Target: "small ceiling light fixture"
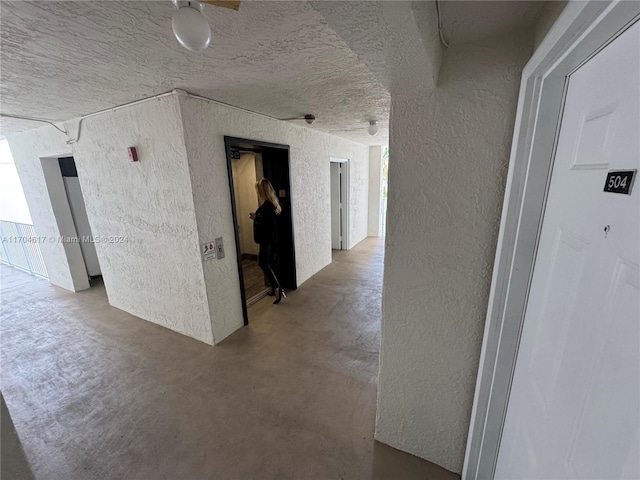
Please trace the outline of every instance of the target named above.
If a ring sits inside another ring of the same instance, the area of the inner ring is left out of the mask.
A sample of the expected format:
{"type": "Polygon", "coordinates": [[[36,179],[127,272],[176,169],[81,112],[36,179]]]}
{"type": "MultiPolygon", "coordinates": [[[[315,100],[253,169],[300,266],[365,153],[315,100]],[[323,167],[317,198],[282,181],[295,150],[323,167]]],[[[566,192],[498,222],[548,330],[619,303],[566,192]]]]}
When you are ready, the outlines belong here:
{"type": "Polygon", "coordinates": [[[377,122],[374,120],[370,120],[372,121],[369,121],[368,133],[372,136],[374,136],[377,134],[378,130],[377,122]]]}
{"type": "Polygon", "coordinates": [[[195,1],[171,0],[178,10],[174,14],[172,20],[172,27],[174,35],[181,45],[188,50],[195,52],[200,52],[204,50],[209,46],[211,39],[211,30],[208,21],[201,12],[204,7],[202,3],[195,1]]]}
{"type": "Polygon", "coordinates": [[[311,114],[306,114],[306,115],[298,117],[279,119],[282,121],[300,120],[304,119],[307,124],[311,125],[316,119],[315,115],[311,114]]]}

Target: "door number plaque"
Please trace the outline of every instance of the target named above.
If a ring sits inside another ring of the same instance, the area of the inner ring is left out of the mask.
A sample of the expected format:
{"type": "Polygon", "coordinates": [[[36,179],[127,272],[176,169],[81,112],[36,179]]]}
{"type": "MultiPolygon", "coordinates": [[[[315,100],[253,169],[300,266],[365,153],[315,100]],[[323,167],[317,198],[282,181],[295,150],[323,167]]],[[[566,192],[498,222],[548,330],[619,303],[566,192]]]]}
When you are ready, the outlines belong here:
{"type": "Polygon", "coordinates": [[[637,171],[638,170],[626,170],[610,171],[607,173],[606,182],[604,188],[604,192],[624,194],[630,195],[637,171]]]}

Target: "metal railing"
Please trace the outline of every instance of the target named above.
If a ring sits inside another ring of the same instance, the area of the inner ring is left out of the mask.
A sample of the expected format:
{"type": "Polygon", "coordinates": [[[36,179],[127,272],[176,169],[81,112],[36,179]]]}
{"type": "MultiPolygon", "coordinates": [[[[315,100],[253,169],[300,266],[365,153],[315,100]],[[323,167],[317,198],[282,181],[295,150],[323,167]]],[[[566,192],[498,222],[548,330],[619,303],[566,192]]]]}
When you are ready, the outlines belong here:
{"type": "Polygon", "coordinates": [[[48,278],[47,272],[39,246],[39,242],[42,237],[37,237],[33,225],[0,220],[0,239],[1,243],[0,252],[0,262],[8,264],[33,274],[46,278],[48,278]]]}

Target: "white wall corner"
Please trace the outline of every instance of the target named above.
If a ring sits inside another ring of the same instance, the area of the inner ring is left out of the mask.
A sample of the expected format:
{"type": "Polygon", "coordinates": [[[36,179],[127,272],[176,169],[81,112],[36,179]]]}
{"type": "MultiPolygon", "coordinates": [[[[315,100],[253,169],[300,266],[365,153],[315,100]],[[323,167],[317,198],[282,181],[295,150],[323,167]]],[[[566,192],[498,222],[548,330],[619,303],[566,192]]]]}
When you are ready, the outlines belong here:
{"type": "Polygon", "coordinates": [[[388,223],[382,308],[382,331],[376,438],[395,447],[431,461],[453,472],[461,474],[468,431],[493,262],[517,102],[520,73],[531,54],[530,36],[507,35],[485,41],[480,45],[452,45],[444,54],[437,88],[423,95],[392,95],[389,176],[388,223]]]}
{"type": "Polygon", "coordinates": [[[51,206],[59,235],[57,241],[62,244],[65,258],[69,271],[73,286],[73,291],[82,291],[90,288],[89,278],[80,245],[77,241],[72,240],[78,236],[69,203],[58,159],[59,158],[41,158],[40,161],[51,206]]]}
{"type": "Polygon", "coordinates": [[[425,60],[429,66],[430,78],[429,86],[434,89],[437,85],[444,51],[444,47],[441,42],[439,34],[438,19],[435,1],[428,1],[414,2],[411,3],[414,20],[417,27],[424,52],[425,60]]]}
{"type": "Polygon", "coordinates": [[[382,158],[382,146],[371,146],[369,149],[369,190],[368,213],[368,236],[375,237],[379,237],[381,232],[380,216],[381,212],[381,198],[382,158]]]}
{"type": "Polygon", "coordinates": [[[541,43],[567,5],[568,1],[566,0],[555,0],[547,2],[539,13],[534,26],[534,36],[533,41],[535,51],[541,43]]]}
{"type": "Polygon", "coordinates": [[[350,190],[349,197],[349,219],[348,250],[354,247],[368,236],[369,179],[369,167],[368,148],[363,146],[364,153],[354,156],[349,161],[349,169],[348,178],[350,190]]]}
{"type": "Polygon", "coordinates": [[[243,317],[237,265],[237,256],[230,195],[224,137],[215,133],[220,126],[219,117],[210,114],[208,107],[213,104],[203,99],[191,97],[183,92],[177,98],[181,117],[183,141],[185,146],[197,232],[198,244],[209,242],[219,237],[223,237],[225,257],[201,262],[203,292],[207,302],[213,344],[217,345],[234,332],[243,326],[243,317]]]}
{"type": "Polygon", "coordinates": [[[336,2],[314,1],[310,4],[322,14],[329,25],[368,68],[391,95],[404,93],[409,94],[433,89],[437,84],[442,54],[442,48],[438,37],[437,20],[434,2],[336,2]],[[377,48],[371,49],[371,38],[376,38],[377,48]]]}
{"type": "MultiPolygon", "coordinates": [[[[100,242],[95,245],[109,302],[113,306],[146,320],[209,344],[213,343],[209,313],[203,286],[204,282],[187,160],[177,97],[170,94],[99,113],[83,120],[80,139],[72,143],[70,153],[66,135],[49,126],[19,134],[8,139],[21,180],[37,234],[49,238],[68,234],[75,228],[70,212],[58,206],[66,195],[56,158],[73,155],[93,236],[102,238],[117,237],[127,240],[114,242],[100,242]],[[138,148],[139,162],[133,163],[128,159],[127,148],[131,146],[138,148]]],[[[40,246],[51,283],[74,291],[88,286],[87,275],[78,243],[46,242],[40,246]],[[80,276],[87,283],[81,286],[80,276]]],[[[74,126],[75,136],[79,121],[65,122],[74,126]]]]}
{"type": "Polygon", "coordinates": [[[7,138],[33,222],[36,234],[46,240],[39,245],[43,257],[50,283],[71,291],[79,291],[89,287],[86,271],[81,271],[79,259],[84,267],[79,245],[62,242],[61,237],[72,232],[59,227],[58,214],[63,225],[68,218],[64,211],[60,212],[59,203],[51,198],[51,194],[57,199],[66,198],[57,158],[71,155],[66,135],[52,126],[45,126],[37,129],[17,134],[7,138]],[[45,168],[48,173],[53,175],[45,175],[45,168]],[[62,192],[58,189],[62,186],[62,192]]]}

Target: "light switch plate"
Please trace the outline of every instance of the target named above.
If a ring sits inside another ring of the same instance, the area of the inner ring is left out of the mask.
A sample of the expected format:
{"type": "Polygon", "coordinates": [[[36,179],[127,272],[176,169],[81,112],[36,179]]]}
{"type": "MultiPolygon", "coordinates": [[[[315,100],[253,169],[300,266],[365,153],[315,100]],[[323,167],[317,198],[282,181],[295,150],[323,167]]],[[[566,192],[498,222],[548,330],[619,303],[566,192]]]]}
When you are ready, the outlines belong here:
{"type": "Polygon", "coordinates": [[[223,237],[219,237],[215,239],[215,243],[216,253],[218,259],[221,259],[225,257],[223,242],[223,237]]]}

